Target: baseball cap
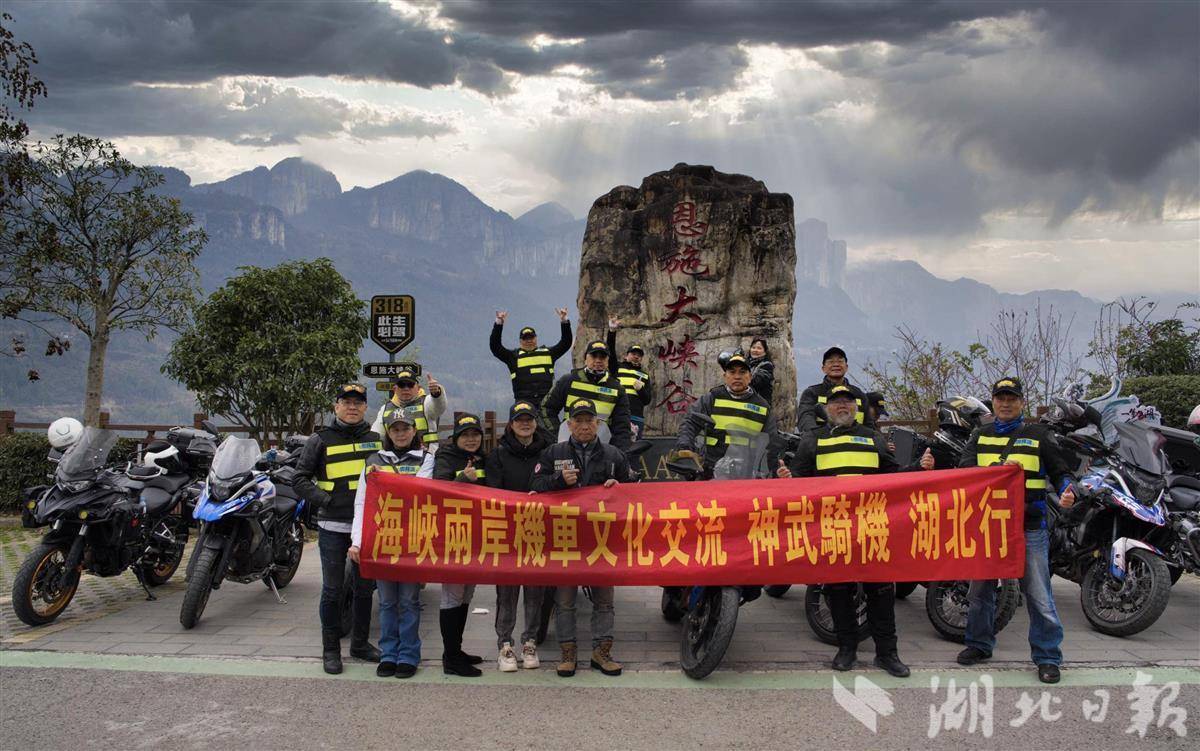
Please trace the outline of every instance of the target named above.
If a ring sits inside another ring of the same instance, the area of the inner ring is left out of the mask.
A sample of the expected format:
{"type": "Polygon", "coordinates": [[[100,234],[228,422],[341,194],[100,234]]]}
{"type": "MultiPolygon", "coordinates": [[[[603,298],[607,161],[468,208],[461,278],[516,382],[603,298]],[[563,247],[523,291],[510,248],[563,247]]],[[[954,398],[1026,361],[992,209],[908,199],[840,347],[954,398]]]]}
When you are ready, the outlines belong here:
{"type": "Polygon", "coordinates": [[[456,438],[462,434],[470,430],[475,430],[483,433],[480,420],[478,416],[470,413],[464,413],[455,420],[452,437],[456,438]]]}
{"type": "Polygon", "coordinates": [[[586,355],[597,354],[603,354],[607,356],[609,353],[605,342],[601,341],[593,341],[588,346],[585,352],[586,355]]]}
{"type": "Polygon", "coordinates": [[[856,401],[857,397],[853,391],[848,387],[844,385],[837,385],[831,389],[827,397],[827,401],[832,401],[836,399],[848,399],[852,401],[856,401]]]}
{"type": "Polygon", "coordinates": [[[527,401],[518,401],[512,405],[510,409],[509,420],[510,422],[521,416],[529,416],[536,419],[537,413],[532,403],[527,401]]]}
{"type": "Polygon", "coordinates": [[[992,387],[992,395],[995,396],[1001,394],[1011,394],[1023,398],[1023,388],[1020,380],[1015,377],[1005,377],[994,383],[992,387]]]}
{"type": "Polygon", "coordinates": [[[534,328],[530,327],[525,327],[520,330],[519,334],[519,338],[528,338],[536,336],[536,332],[534,328]]]}
{"type": "Polygon", "coordinates": [[[843,359],[848,360],[846,353],[843,349],[837,346],[832,346],[824,352],[822,359],[822,363],[834,356],[839,356],[843,359]]]}
{"type": "Polygon", "coordinates": [[[569,417],[573,418],[580,414],[584,414],[597,415],[597,410],[593,401],[586,399],[578,399],[571,406],[569,412],[569,417]]]}
{"type": "Polygon", "coordinates": [[[352,399],[367,401],[367,392],[366,387],[358,383],[349,383],[339,387],[335,400],[352,399]]]}

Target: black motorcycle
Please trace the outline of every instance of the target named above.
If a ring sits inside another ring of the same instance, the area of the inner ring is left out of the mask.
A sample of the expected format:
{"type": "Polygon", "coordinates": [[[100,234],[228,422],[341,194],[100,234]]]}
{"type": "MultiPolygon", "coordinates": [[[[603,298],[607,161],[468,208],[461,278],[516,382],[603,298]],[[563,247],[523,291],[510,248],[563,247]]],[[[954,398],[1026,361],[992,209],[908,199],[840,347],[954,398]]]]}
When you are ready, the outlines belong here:
{"type": "Polygon", "coordinates": [[[290,583],[300,565],[304,541],[304,529],[301,519],[304,503],[291,489],[292,469],[270,452],[263,456],[256,441],[230,436],[222,442],[216,453],[203,491],[193,514],[201,523],[198,541],[188,564],[188,585],[181,608],[180,621],[185,629],[193,628],[201,617],[211,593],[227,579],[241,583],[262,582],[273,592],[278,602],[287,603],[278,591],[290,583]]]}
{"type": "Polygon", "coordinates": [[[31,525],[51,527],[37,547],[26,556],[13,581],[12,603],[19,620],[33,627],[50,623],[66,609],[76,593],[82,572],[104,577],[117,576],[130,567],[150,599],[155,599],[149,588],[166,583],[179,567],[188,537],[188,522],[182,514],[181,498],[191,478],[177,462],[131,467],[124,471],[106,466],[118,436],[112,431],[88,427],[59,460],[52,485],[28,508],[31,525]]]}

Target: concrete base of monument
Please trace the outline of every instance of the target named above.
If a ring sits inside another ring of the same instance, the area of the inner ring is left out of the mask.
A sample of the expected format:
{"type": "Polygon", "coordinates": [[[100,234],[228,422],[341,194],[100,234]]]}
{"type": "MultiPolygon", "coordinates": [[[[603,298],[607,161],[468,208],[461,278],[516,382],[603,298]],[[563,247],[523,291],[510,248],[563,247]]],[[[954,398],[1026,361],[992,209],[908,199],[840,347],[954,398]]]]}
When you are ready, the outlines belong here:
{"type": "MultiPolygon", "coordinates": [[[[53,625],[33,629],[5,618],[0,649],[119,655],[162,655],[252,658],[299,658],[312,661],[316,671],[321,642],[317,612],[321,581],[316,544],[308,545],[298,576],[284,592],[288,604],[277,604],[266,586],[227,584],[213,594],[198,627],[185,632],[179,624],[181,587],[160,591],[158,601],[146,601],[138,589],[103,613],[67,612],[53,625]]],[[[1127,639],[1108,637],[1092,630],[1082,614],[1077,585],[1055,578],[1056,603],[1065,627],[1064,653],[1067,667],[1149,666],[1200,666],[1200,577],[1186,576],[1172,589],[1169,607],[1154,627],[1127,639]]],[[[835,650],[815,639],[804,617],[804,586],[796,585],[781,600],[764,597],[741,608],[735,638],[718,672],[826,670],[835,650]]],[[[613,656],[631,671],[677,671],[681,627],[661,617],[659,587],[625,587],[617,589],[613,656]]],[[[896,604],[900,656],[914,669],[951,670],[960,645],[940,639],[926,616],[921,588],[896,604]]],[[[495,673],[495,587],[479,586],[473,604],[490,612],[470,616],[463,648],[485,657],[484,669],[495,673]]],[[[1022,607],[1001,635],[989,669],[1030,667],[1026,612],[1022,607]]],[[[431,583],[421,594],[424,666],[440,666],[441,643],[437,617],[439,586],[431,583]]],[[[590,602],[580,596],[577,616],[580,644],[590,644],[590,602]]],[[[550,673],[559,651],[553,628],[539,652],[544,666],[538,672],[550,673]]],[[[881,674],[869,665],[874,647],[869,639],[860,644],[860,668],[881,674]]],[[[372,641],[378,637],[378,620],[372,625],[372,641]]],[[[499,676],[519,682],[521,673],[499,676]]]]}

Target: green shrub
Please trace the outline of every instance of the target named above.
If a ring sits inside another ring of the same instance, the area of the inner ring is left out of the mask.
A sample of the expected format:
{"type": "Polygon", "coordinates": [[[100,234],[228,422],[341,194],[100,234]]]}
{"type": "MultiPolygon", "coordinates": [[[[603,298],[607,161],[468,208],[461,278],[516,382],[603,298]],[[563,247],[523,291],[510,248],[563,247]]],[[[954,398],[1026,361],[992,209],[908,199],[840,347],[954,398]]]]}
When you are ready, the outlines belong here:
{"type": "MultiPolygon", "coordinates": [[[[43,432],[19,432],[11,435],[0,435],[0,515],[20,514],[21,491],[25,488],[46,483],[47,474],[53,471],[53,464],[46,459],[50,446],[43,432]]],[[[110,462],[125,462],[136,458],[138,440],[129,438],[119,438],[110,455],[110,462]]]]}
{"type": "Polygon", "coordinates": [[[1191,412],[1200,402],[1200,375],[1170,375],[1129,378],[1122,383],[1122,395],[1136,395],[1141,403],[1155,406],[1162,413],[1164,425],[1186,430],[1188,418],[1191,412]]]}

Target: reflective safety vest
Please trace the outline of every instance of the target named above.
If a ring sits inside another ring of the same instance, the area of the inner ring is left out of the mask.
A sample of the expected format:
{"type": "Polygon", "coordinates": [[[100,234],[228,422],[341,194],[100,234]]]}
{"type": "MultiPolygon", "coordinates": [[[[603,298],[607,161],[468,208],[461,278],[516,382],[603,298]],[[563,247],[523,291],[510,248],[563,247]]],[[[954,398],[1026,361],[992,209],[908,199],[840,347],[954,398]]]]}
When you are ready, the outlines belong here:
{"type": "Polygon", "coordinates": [[[583,375],[583,371],[579,369],[570,385],[566,399],[565,406],[567,413],[576,400],[583,399],[591,400],[595,405],[598,417],[605,420],[609,418],[619,398],[621,391],[616,385],[618,381],[610,377],[599,384],[592,383],[583,375]]]}
{"type": "MultiPolygon", "coordinates": [[[[863,399],[859,398],[856,398],[857,410],[855,417],[855,421],[859,424],[864,424],[865,412],[863,399]]],[[[820,404],[827,404],[827,398],[824,394],[817,397],[817,402],[820,404]]],[[[823,425],[826,421],[817,414],[816,419],[818,425],[823,425]]]]}
{"type": "Polygon", "coordinates": [[[1037,437],[1022,437],[1019,430],[1012,435],[1002,436],[979,435],[977,442],[977,466],[989,466],[999,463],[1006,448],[1012,443],[1005,461],[1012,460],[1020,463],[1024,471],[1026,490],[1041,494],[1045,492],[1048,483],[1042,472],[1040,452],[1040,441],[1037,437]]]}
{"type": "Polygon", "coordinates": [[[618,367],[617,374],[618,380],[629,395],[634,395],[640,392],[635,388],[636,384],[640,382],[644,385],[649,379],[649,374],[629,364],[622,364],[618,367]]]}
{"type": "Polygon", "coordinates": [[[324,459],[317,478],[317,486],[324,491],[331,493],[343,490],[357,491],[359,477],[363,474],[367,458],[382,449],[382,444],[379,440],[359,443],[343,443],[324,446],[324,459]]]}
{"type": "Polygon", "coordinates": [[[843,435],[820,437],[816,440],[815,463],[817,476],[854,476],[879,473],[880,467],[880,458],[874,438],[869,436],[848,434],[843,435]]]}
{"type": "Polygon", "coordinates": [[[529,384],[537,382],[543,382],[549,386],[553,382],[554,362],[549,349],[543,345],[530,350],[517,349],[516,354],[516,361],[515,368],[510,368],[510,376],[512,380],[520,380],[522,384],[529,384]]]}
{"type": "Polygon", "coordinates": [[[374,471],[388,472],[408,476],[414,476],[421,470],[424,454],[420,460],[411,456],[406,452],[398,462],[392,463],[378,453],[374,454],[367,460],[365,472],[368,474],[374,471]]]}
{"type": "Polygon", "coordinates": [[[749,439],[743,436],[731,435],[728,431],[755,434],[762,432],[765,428],[769,413],[769,407],[748,400],[744,401],[718,397],[713,400],[710,415],[715,424],[705,439],[706,445],[715,446],[719,444],[734,445],[749,445],[749,439]]]}
{"type": "Polygon", "coordinates": [[[424,446],[429,446],[439,440],[436,423],[431,426],[425,415],[424,397],[422,394],[415,403],[404,407],[397,406],[394,401],[390,400],[384,405],[382,430],[386,432],[389,419],[398,411],[406,408],[412,411],[415,417],[414,428],[421,437],[424,446]]]}
{"type": "MultiPolygon", "coordinates": [[[[481,467],[476,467],[475,470],[476,474],[476,478],[475,482],[479,483],[483,483],[485,479],[485,470],[481,467]]],[[[462,476],[464,470],[461,470],[456,473],[456,479],[462,476]]]]}

